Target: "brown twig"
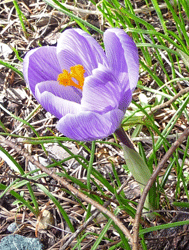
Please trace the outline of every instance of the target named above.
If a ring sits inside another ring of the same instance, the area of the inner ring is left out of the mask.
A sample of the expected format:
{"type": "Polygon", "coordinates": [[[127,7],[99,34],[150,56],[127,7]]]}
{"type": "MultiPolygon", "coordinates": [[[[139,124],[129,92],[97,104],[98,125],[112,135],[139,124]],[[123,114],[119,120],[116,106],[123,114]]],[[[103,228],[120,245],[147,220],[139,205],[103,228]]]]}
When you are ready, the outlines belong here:
{"type": "MultiPolygon", "coordinates": [[[[97,217],[100,212],[96,209],[87,221],[82,224],[70,237],[70,238],[66,240],[66,241],[60,249],[61,250],[63,250],[67,249],[67,248],[74,239],[93,221],[93,219],[97,217]]],[[[118,195],[124,187],[128,184],[128,183],[129,178],[125,183],[124,182],[118,190],[117,193],[118,195]]],[[[104,203],[104,207],[110,206],[108,205],[111,203],[109,200],[104,203]]],[[[113,195],[112,200],[116,198],[115,197],[117,196],[113,195]]]]}
{"type": "Polygon", "coordinates": [[[58,176],[51,170],[45,167],[37,161],[31,156],[29,154],[26,150],[24,150],[19,146],[11,141],[4,138],[5,137],[0,136],[0,143],[6,144],[7,145],[14,149],[15,151],[21,155],[22,155],[29,161],[35,165],[44,172],[46,173],[61,184],[75,195],[77,196],[88,203],[93,205],[95,207],[100,211],[105,214],[114,221],[114,222],[122,231],[131,243],[132,245],[133,240],[131,235],[129,231],[117,217],[107,209],[98,203],[93,200],[89,197],[78,190],[62,178],[58,176]]]}
{"type": "Polygon", "coordinates": [[[153,173],[144,189],[142,194],[138,205],[133,228],[133,250],[138,250],[139,236],[138,237],[139,227],[139,223],[142,212],[142,211],[146,197],[149,191],[157,177],[159,173],[164,166],[164,165],[171,156],[173,153],[179,146],[189,134],[189,127],[187,128],[186,128],[182,134],[178,139],[171,147],[159,163],[156,169],[153,173]]]}
{"type": "Polygon", "coordinates": [[[184,89],[183,89],[171,99],[164,103],[160,105],[158,105],[152,108],[149,114],[150,115],[154,113],[156,111],[160,109],[162,109],[170,105],[171,104],[180,97],[180,96],[189,92],[189,87],[188,87],[184,89]]]}

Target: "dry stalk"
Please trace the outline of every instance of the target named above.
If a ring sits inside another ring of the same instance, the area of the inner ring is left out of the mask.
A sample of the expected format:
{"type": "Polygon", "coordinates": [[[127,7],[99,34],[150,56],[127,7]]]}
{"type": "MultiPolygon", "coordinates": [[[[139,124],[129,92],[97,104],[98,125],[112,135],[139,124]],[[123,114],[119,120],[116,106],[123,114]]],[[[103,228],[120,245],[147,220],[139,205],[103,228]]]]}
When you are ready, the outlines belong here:
{"type": "Polygon", "coordinates": [[[149,114],[150,115],[154,113],[156,111],[160,109],[162,109],[170,105],[171,104],[180,97],[180,96],[189,92],[189,87],[188,87],[184,89],[183,89],[171,99],[168,101],[160,105],[158,105],[152,108],[149,114]]]}
{"type": "Polygon", "coordinates": [[[117,217],[112,213],[104,207],[90,198],[78,190],[70,184],[64,179],[58,176],[51,170],[45,167],[37,161],[31,156],[29,154],[26,150],[22,149],[21,147],[14,143],[10,140],[5,139],[4,137],[0,136],[0,143],[5,144],[12,148],[18,153],[23,156],[29,161],[35,165],[41,170],[46,173],[61,184],[75,195],[83,200],[97,208],[100,211],[105,214],[114,221],[114,222],[122,231],[131,243],[132,245],[133,241],[132,237],[129,231],[117,217]]]}
{"type": "Polygon", "coordinates": [[[147,195],[149,191],[156,179],[161,170],[164,166],[164,165],[171,156],[173,153],[185,139],[186,138],[189,136],[189,127],[187,127],[182,134],[178,139],[171,147],[167,152],[159,163],[156,169],[151,176],[147,184],[144,189],[142,194],[138,205],[133,228],[133,250],[138,250],[139,244],[139,235],[138,237],[139,229],[139,225],[140,219],[142,212],[145,200],[147,195]]]}
{"type": "MultiPolygon", "coordinates": [[[[74,239],[93,221],[94,217],[95,218],[99,215],[100,211],[96,209],[87,221],[82,224],[70,237],[65,243],[64,241],[62,248],[61,246],[60,250],[66,250],[67,248],[74,239]]],[[[118,190],[117,193],[118,195],[128,183],[129,179],[124,183],[123,184],[118,190]]],[[[104,204],[104,207],[110,206],[108,205],[112,202],[109,201],[106,201],[104,204]]],[[[116,198],[115,195],[113,195],[112,200],[116,198]]]]}

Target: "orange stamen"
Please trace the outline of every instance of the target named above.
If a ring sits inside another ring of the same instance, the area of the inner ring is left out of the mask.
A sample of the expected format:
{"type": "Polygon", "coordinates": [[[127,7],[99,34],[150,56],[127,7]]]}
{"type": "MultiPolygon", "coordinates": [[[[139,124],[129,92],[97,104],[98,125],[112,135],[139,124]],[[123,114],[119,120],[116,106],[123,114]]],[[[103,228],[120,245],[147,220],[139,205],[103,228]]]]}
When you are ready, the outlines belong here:
{"type": "Polygon", "coordinates": [[[66,86],[72,86],[82,90],[84,83],[84,75],[85,71],[83,66],[81,65],[76,65],[71,67],[70,68],[70,74],[67,70],[63,70],[63,73],[60,73],[58,76],[57,81],[59,81],[59,84],[66,86]],[[75,83],[72,79],[72,78],[76,79],[78,83],[75,83]]]}

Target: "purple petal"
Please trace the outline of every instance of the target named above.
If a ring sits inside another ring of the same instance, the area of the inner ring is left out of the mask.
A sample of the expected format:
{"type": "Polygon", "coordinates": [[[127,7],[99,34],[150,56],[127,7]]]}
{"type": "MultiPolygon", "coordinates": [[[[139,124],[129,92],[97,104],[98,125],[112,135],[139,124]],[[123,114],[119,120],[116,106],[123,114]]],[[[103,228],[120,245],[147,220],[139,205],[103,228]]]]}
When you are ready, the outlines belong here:
{"type": "Polygon", "coordinates": [[[41,94],[37,93],[39,103],[49,112],[53,115],[60,119],[64,116],[70,113],[71,114],[77,114],[81,109],[81,105],[77,103],[71,101],[65,100],[52,94],[52,93],[46,91],[41,94]]]}
{"type": "Polygon", "coordinates": [[[60,85],[57,81],[44,81],[46,82],[41,82],[36,85],[35,92],[36,99],[40,102],[40,95],[41,97],[42,93],[47,92],[51,93],[55,96],[62,98],[66,100],[72,101],[80,104],[81,100],[82,92],[77,89],[73,87],[60,85]]]}
{"type": "Polygon", "coordinates": [[[24,77],[28,86],[31,90],[34,96],[35,96],[35,87],[37,83],[49,80],[54,80],[56,81],[58,76],[62,71],[62,70],[59,64],[56,53],[56,47],[49,47],[45,46],[47,47],[43,47],[37,48],[32,50],[27,53],[24,59],[23,66],[23,71],[24,77]]]}
{"type": "Polygon", "coordinates": [[[132,99],[132,92],[130,88],[129,88],[127,89],[122,93],[120,101],[119,106],[118,108],[124,112],[124,114],[129,105],[132,99]]]}
{"type": "Polygon", "coordinates": [[[104,138],[112,134],[119,126],[124,115],[124,114],[121,110],[115,109],[105,114],[101,115],[97,113],[86,111],[87,112],[82,112],[76,115],[70,114],[66,115],[65,117],[61,118],[57,125],[57,129],[66,136],[70,138],[75,140],[88,141],[92,141],[98,139],[104,138]]]}
{"type": "Polygon", "coordinates": [[[69,70],[71,66],[78,65],[78,64],[83,65],[86,71],[85,76],[85,77],[91,74],[93,69],[97,68],[99,63],[106,65],[107,65],[107,59],[105,54],[102,48],[101,47],[94,38],[82,30],[80,29],[68,29],[62,33],[57,45],[57,53],[60,64],[62,69],[64,69],[69,70]]]}
{"type": "Polygon", "coordinates": [[[107,68],[102,65],[99,65],[99,68],[94,70],[93,71],[91,76],[89,76],[85,79],[85,83],[83,89],[83,96],[81,102],[82,110],[91,111],[101,113],[105,113],[110,111],[113,109],[118,108],[120,99],[121,91],[120,85],[110,69],[107,68]]]}
{"type": "Polygon", "coordinates": [[[120,74],[119,79],[124,85],[124,78],[122,74],[124,73],[125,73],[125,77],[127,77],[126,73],[128,73],[130,88],[133,92],[137,84],[139,75],[139,64],[138,51],[136,46],[134,42],[123,30],[117,28],[113,28],[105,31],[104,35],[104,39],[105,49],[109,64],[112,69],[115,70],[116,74],[120,74]],[[120,78],[121,75],[121,80],[120,78]]]}

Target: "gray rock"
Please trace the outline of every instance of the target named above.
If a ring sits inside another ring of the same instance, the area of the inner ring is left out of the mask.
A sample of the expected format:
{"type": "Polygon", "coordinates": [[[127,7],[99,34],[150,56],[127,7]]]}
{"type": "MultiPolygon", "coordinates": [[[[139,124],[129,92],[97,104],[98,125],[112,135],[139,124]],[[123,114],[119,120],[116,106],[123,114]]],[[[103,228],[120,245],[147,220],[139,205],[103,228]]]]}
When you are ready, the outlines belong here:
{"type": "Polygon", "coordinates": [[[7,228],[8,231],[12,233],[17,229],[18,225],[14,222],[10,224],[7,228]]]}
{"type": "Polygon", "coordinates": [[[44,249],[43,246],[37,238],[28,238],[20,235],[14,234],[16,235],[9,235],[3,238],[0,243],[0,250],[34,250],[40,250],[44,249]]]}

